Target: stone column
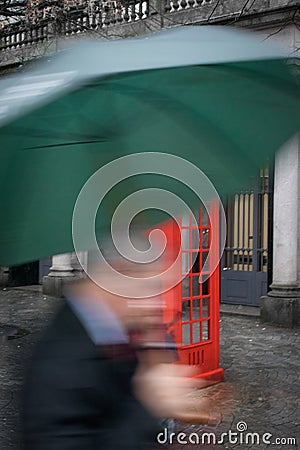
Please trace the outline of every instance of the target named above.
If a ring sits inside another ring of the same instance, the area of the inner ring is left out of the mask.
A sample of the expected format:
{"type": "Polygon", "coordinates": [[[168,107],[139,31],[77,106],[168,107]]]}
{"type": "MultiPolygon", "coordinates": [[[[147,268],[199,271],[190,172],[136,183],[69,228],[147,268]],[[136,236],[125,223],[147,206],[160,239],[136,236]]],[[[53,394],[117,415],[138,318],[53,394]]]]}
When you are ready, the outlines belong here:
{"type": "Polygon", "coordinates": [[[79,253],[78,251],[79,260],[76,253],[74,251],[71,255],[71,262],[73,270],[74,276],[77,278],[82,278],[86,277],[87,264],[87,260],[88,252],[86,251],[80,251],[79,253]],[[80,265],[79,258],[82,264],[81,266],[81,263],[80,265]]]}
{"type": "Polygon", "coordinates": [[[43,293],[56,297],[63,297],[63,290],[66,284],[75,279],[74,272],[73,268],[71,264],[71,253],[56,255],[52,257],[52,264],[49,275],[43,278],[43,293]]]}
{"type": "Polygon", "coordinates": [[[273,281],[270,287],[270,292],[265,296],[261,298],[261,317],[263,321],[275,323],[291,327],[300,323],[300,139],[298,134],[284,146],[277,154],[275,164],[274,191],[273,241],[273,281]]]}

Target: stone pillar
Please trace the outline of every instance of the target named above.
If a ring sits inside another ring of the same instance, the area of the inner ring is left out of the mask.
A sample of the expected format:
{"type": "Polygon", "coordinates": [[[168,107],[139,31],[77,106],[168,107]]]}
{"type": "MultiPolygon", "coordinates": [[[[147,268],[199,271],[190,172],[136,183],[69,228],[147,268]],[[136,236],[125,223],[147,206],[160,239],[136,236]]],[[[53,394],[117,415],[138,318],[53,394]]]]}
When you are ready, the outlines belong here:
{"type": "Polygon", "coordinates": [[[300,324],[300,139],[298,134],[284,146],[277,154],[275,164],[274,191],[273,243],[273,281],[270,287],[270,292],[265,296],[261,298],[261,319],[267,322],[271,322],[290,327],[300,324]]]}
{"type": "Polygon", "coordinates": [[[66,284],[75,279],[74,272],[73,268],[71,264],[71,253],[56,255],[52,257],[52,265],[48,276],[43,277],[43,293],[49,295],[56,297],[63,297],[63,290],[66,284]]]}
{"type": "Polygon", "coordinates": [[[76,253],[74,251],[71,255],[71,262],[73,270],[74,276],[77,278],[84,278],[86,277],[87,263],[88,252],[86,251],[79,251],[78,254],[80,260],[82,264],[82,266],[79,261],[76,253]]]}

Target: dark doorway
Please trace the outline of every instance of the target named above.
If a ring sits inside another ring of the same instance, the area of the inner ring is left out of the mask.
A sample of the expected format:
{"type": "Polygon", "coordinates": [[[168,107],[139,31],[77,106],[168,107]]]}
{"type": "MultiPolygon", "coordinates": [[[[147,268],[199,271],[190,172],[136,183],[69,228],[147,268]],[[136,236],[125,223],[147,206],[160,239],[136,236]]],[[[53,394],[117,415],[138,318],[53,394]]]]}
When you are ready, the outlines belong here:
{"type": "Polygon", "coordinates": [[[50,257],[42,259],[39,262],[39,284],[43,284],[43,277],[48,275],[50,271],[50,268],[52,264],[52,258],[50,257]]]}
{"type": "Polygon", "coordinates": [[[38,284],[39,278],[39,261],[35,261],[33,262],[24,264],[10,267],[9,271],[8,284],[9,287],[13,287],[30,285],[34,285],[38,284]]]}

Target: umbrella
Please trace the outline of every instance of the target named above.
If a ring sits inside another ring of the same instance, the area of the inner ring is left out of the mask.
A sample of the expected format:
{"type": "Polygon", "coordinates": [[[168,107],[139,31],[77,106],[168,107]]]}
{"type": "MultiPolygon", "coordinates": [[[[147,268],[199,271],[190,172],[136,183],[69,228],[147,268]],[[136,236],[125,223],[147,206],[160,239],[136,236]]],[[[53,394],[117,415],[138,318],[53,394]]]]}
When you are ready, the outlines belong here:
{"type": "MultiPolygon", "coordinates": [[[[164,177],[159,173],[161,153],[181,157],[200,168],[209,178],[221,194],[228,194],[249,185],[249,178],[274,155],[275,150],[299,130],[299,96],[298,75],[294,65],[287,63],[287,52],[262,41],[261,37],[226,27],[178,27],[140,38],[111,41],[82,41],[48,59],[35,68],[0,81],[1,188],[0,265],[13,265],[72,250],[72,215],[76,200],[83,186],[96,170],[122,156],[150,152],[159,172],[133,177],[124,184],[115,182],[114,193],[110,199],[103,202],[104,213],[100,213],[101,227],[109,223],[113,211],[124,198],[142,187],[149,186],[177,191],[178,195],[195,203],[188,188],[170,177],[164,177]]],[[[142,168],[140,158],[131,159],[130,167],[137,175],[142,168]]],[[[126,160],[122,160],[121,169],[126,172],[126,160]]],[[[99,196],[104,188],[99,182],[99,196]]]]}

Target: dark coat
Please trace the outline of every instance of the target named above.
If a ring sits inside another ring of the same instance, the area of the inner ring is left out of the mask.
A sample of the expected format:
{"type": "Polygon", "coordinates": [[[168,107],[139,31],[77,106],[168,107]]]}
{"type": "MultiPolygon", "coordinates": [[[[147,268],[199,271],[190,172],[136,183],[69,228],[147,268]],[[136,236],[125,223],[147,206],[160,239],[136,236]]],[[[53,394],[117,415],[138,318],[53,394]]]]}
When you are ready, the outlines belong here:
{"type": "Polygon", "coordinates": [[[58,314],[38,346],[24,389],[24,442],[25,450],[140,450],[151,447],[146,442],[154,441],[157,430],[157,423],[132,395],[131,380],[137,364],[135,356],[131,348],[127,345],[107,347],[94,345],[78,319],[67,303],[58,314]]]}

